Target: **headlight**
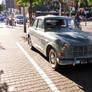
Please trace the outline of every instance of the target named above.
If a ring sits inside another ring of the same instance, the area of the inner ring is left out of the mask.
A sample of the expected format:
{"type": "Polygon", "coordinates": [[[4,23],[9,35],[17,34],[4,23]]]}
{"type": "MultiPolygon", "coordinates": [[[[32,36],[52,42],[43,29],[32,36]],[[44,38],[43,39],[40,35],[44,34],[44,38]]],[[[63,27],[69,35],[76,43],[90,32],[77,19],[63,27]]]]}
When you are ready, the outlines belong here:
{"type": "Polygon", "coordinates": [[[62,47],[61,48],[62,51],[64,51],[68,49],[70,45],[69,43],[64,43],[62,47]]]}
{"type": "Polygon", "coordinates": [[[64,47],[69,47],[71,45],[68,43],[64,43],[64,47]]]}
{"type": "Polygon", "coordinates": [[[63,41],[59,39],[55,42],[59,45],[57,45],[58,47],[62,52],[70,46],[71,45],[67,42],[63,41]]]}

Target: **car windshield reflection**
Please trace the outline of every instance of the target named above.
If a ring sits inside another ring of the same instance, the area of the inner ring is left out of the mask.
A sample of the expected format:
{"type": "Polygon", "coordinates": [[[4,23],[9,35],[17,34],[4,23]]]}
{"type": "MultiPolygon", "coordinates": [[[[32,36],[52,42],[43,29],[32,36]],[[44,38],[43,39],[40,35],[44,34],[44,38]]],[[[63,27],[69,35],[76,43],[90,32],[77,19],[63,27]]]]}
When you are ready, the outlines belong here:
{"type": "Polygon", "coordinates": [[[56,30],[60,29],[65,28],[75,29],[76,28],[75,21],[72,19],[57,19],[53,18],[55,19],[46,19],[45,24],[47,30],[52,30],[52,28],[54,32],[54,28],[56,30]]]}
{"type": "Polygon", "coordinates": [[[47,19],[45,23],[46,25],[46,29],[57,29],[66,28],[67,26],[67,24],[65,20],[63,19],[47,19]]]}

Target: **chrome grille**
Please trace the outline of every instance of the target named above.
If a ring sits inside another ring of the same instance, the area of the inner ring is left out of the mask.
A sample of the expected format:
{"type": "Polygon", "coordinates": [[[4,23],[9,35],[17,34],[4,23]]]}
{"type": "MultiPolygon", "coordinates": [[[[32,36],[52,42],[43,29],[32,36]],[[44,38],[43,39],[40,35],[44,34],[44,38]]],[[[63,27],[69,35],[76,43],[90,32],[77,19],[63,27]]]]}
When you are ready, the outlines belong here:
{"type": "Polygon", "coordinates": [[[64,56],[67,57],[79,57],[86,56],[84,57],[88,56],[92,56],[92,45],[89,45],[85,46],[70,46],[70,47],[65,49],[64,56]]]}
{"type": "Polygon", "coordinates": [[[73,47],[72,48],[72,55],[74,56],[78,56],[76,57],[81,56],[85,56],[89,54],[88,51],[88,46],[75,46],[73,47]]]}

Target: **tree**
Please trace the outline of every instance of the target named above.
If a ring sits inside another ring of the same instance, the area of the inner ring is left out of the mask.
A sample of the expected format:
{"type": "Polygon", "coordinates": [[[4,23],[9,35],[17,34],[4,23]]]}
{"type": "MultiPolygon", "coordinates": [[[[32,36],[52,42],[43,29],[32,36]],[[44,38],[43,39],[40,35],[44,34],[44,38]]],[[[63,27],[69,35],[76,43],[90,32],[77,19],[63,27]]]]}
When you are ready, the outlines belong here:
{"type": "Polygon", "coordinates": [[[92,7],[92,0],[86,0],[88,1],[88,5],[92,7]]]}
{"type": "Polygon", "coordinates": [[[4,4],[0,4],[0,11],[3,11],[5,9],[5,5],[4,4]]]}
{"type": "Polygon", "coordinates": [[[80,7],[87,7],[92,6],[92,0],[79,0],[78,2],[80,3],[80,7]]]}
{"type": "Polygon", "coordinates": [[[45,4],[43,3],[50,1],[48,0],[20,0],[16,3],[21,6],[25,6],[25,5],[29,7],[28,12],[29,10],[29,17],[30,25],[32,25],[32,7],[35,5],[40,5],[45,4]]]}

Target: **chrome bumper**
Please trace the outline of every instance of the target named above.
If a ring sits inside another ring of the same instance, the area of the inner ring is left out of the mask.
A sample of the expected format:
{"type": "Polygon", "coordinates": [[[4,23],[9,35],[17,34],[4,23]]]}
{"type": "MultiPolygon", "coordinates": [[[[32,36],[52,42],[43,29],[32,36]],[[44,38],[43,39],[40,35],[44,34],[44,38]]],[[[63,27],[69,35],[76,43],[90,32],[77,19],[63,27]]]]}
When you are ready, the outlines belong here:
{"type": "Polygon", "coordinates": [[[78,64],[83,64],[92,63],[92,59],[87,58],[85,59],[79,59],[73,58],[75,59],[67,60],[62,60],[64,59],[60,60],[62,59],[58,60],[58,64],[61,65],[73,65],[74,66],[78,64]]]}

